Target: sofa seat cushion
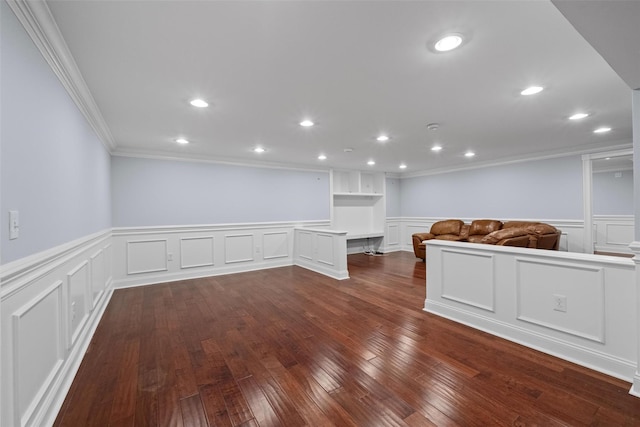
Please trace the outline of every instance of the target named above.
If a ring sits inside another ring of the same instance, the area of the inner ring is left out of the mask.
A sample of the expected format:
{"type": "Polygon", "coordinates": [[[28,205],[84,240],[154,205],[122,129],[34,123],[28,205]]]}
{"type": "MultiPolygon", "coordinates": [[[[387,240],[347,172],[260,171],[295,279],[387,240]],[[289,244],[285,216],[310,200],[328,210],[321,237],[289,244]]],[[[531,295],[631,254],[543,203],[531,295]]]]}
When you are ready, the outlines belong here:
{"type": "Polygon", "coordinates": [[[430,233],[437,236],[440,235],[454,235],[459,236],[464,222],[461,220],[457,220],[453,219],[451,220],[447,220],[439,221],[435,223],[431,226],[430,233]]]}
{"type": "Polygon", "coordinates": [[[491,233],[487,235],[482,239],[480,243],[491,244],[495,244],[504,239],[506,239],[523,236],[528,236],[529,234],[525,228],[512,228],[502,229],[491,233]]]}
{"type": "Polygon", "coordinates": [[[482,240],[487,236],[483,235],[470,235],[469,237],[468,235],[467,241],[473,243],[482,243],[482,240]]]}

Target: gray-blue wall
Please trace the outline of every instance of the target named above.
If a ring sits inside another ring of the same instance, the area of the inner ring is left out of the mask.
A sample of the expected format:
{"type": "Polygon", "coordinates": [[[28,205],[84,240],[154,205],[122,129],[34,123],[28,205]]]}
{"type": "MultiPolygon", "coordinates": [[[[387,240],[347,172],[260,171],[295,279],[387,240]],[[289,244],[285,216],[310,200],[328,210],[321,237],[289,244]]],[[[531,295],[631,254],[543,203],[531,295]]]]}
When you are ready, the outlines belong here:
{"type": "Polygon", "coordinates": [[[118,227],[137,226],[181,225],[284,221],[328,220],[330,216],[329,207],[329,176],[327,172],[317,172],[238,166],[222,164],[123,157],[112,158],[112,186],[113,224],[118,227]]]}
{"type": "Polygon", "coordinates": [[[594,215],[633,215],[633,170],[626,170],[615,172],[599,172],[593,174],[593,189],[592,198],[594,215]],[[619,177],[615,176],[619,173],[619,177]]]}
{"type": "Polygon", "coordinates": [[[1,75],[0,83],[2,118],[0,156],[0,214],[1,264],[6,263],[57,246],[111,227],[110,214],[110,156],[12,12],[4,1],[0,1],[1,75]],[[20,234],[17,240],[8,240],[8,210],[18,210],[20,218],[20,234]]]}
{"type": "Polygon", "coordinates": [[[401,216],[408,217],[496,218],[501,219],[583,219],[582,165],[580,156],[566,157],[517,163],[506,165],[409,178],[401,180],[401,216]]]}
{"type": "Polygon", "coordinates": [[[386,202],[386,217],[401,217],[401,210],[401,180],[397,178],[386,178],[386,192],[385,196],[386,202]]]}

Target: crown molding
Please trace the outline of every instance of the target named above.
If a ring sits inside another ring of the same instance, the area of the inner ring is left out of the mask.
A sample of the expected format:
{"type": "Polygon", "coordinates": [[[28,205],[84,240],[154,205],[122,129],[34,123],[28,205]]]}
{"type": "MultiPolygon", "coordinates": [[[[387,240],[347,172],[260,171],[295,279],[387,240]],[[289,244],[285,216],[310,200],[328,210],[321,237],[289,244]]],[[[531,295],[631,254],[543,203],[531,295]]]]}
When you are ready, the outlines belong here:
{"type": "Polygon", "coordinates": [[[312,172],[329,173],[330,168],[326,167],[315,167],[295,164],[271,162],[251,161],[243,159],[230,158],[201,155],[197,156],[191,155],[185,155],[177,153],[169,153],[157,151],[138,151],[117,149],[110,154],[115,157],[126,157],[156,160],[218,164],[234,166],[258,168],[271,169],[290,170],[308,172],[312,172]]]}
{"type": "Polygon", "coordinates": [[[115,150],[116,145],[112,135],[62,35],[45,1],[41,0],[36,1],[20,0],[5,0],[12,10],[49,65],[81,112],[85,117],[105,147],[110,153],[115,150]]]}
{"type": "Polygon", "coordinates": [[[561,150],[548,152],[537,155],[527,155],[499,160],[473,164],[466,166],[455,166],[414,172],[412,173],[402,173],[401,179],[443,174],[462,171],[515,164],[519,163],[565,157],[583,155],[587,155],[596,153],[613,152],[629,149],[633,147],[632,143],[627,141],[616,141],[614,145],[604,147],[602,146],[586,146],[579,149],[569,150],[561,150]]]}

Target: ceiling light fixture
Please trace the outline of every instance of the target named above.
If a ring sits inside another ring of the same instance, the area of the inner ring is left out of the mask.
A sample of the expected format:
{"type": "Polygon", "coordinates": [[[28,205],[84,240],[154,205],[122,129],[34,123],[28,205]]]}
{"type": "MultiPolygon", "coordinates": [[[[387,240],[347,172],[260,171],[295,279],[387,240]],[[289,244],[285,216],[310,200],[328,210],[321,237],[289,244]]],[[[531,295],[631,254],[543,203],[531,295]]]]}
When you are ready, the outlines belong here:
{"type": "Polygon", "coordinates": [[[544,88],[540,86],[531,86],[521,91],[521,95],[525,95],[526,96],[536,94],[542,91],[544,88]]]}
{"type": "Polygon", "coordinates": [[[437,51],[442,52],[450,51],[458,47],[462,44],[463,39],[460,34],[450,34],[441,38],[435,43],[434,47],[437,51]]]}
{"type": "Polygon", "coordinates": [[[255,147],[253,151],[256,153],[262,153],[266,151],[264,148],[260,147],[255,147]]]}
{"type": "Polygon", "coordinates": [[[370,160],[366,163],[370,166],[371,166],[375,165],[375,161],[371,160],[370,160]]]}
{"type": "Polygon", "coordinates": [[[431,149],[431,151],[437,152],[441,151],[443,147],[439,145],[434,145],[431,149]]]}
{"type": "Polygon", "coordinates": [[[379,142],[385,142],[389,140],[390,139],[389,136],[382,134],[375,139],[379,142]]]}
{"type": "Polygon", "coordinates": [[[407,165],[403,163],[404,164],[400,164],[399,167],[401,169],[406,169],[407,167],[407,165]]]}
{"type": "Polygon", "coordinates": [[[569,117],[569,120],[580,120],[589,116],[589,114],[587,113],[576,113],[569,117]]]}
{"type": "Polygon", "coordinates": [[[318,156],[318,159],[321,160],[326,160],[327,158],[327,156],[323,154],[322,154],[318,156]]]}
{"type": "Polygon", "coordinates": [[[605,133],[611,131],[611,128],[609,127],[602,127],[595,129],[593,132],[598,134],[603,133],[605,133]]]}
{"type": "Polygon", "coordinates": [[[176,143],[181,144],[187,144],[190,142],[187,139],[183,138],[179,138],[175,140],[176,143]]]}
{"type": "Polygon", "coordinates": [[[475,153],[472,151],[468,151],[465,153],[465,157],[470,158],[475,156],[475,153]]]}
{"type": "Polygon", "coordinates": [[[194,99],[190,101],[190,104],[195,107],[202,108],[208,107],[209,104],[205,101],[201,99],[194,99]]]}
{"type": "Polygon", "coordinates": [[[314,122],[308,119],[305,119],[298,124],[303,127],[310,127],[314,126],[314,122]]]}

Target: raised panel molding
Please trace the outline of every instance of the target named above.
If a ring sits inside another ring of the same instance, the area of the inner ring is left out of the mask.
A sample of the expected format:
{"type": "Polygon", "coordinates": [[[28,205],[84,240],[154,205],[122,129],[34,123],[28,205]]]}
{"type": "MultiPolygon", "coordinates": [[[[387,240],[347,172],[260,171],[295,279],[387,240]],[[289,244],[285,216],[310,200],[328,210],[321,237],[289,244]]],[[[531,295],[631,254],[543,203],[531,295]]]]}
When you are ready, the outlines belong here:
{"type": "Polygon", "coordinates": [[[334,251],[333,249],[334,239],[333,235],[319,234],[317,236],[317,249],[318,251],[317,262],[329,265],[334,265],[334,251]]]}
{"type": "Polygon", "coordinates": [[[388,224],[387,227],[387,243],[386,243],[388,246],[401,244],[400,243],[400,226],[397,224],[388,224]]]}
{"type": "Polygon", "coordinates": [[[516,270],[517,319],[600,343],[605,343],[605,308],[604,269],[600,267],[592,267],[570,263],[533,260],[516,259],[516,270]],[[554,310],[554,299],[556,295],[566,297],[567,305],[566,312],[554,310]]]}
{"type": "Polygon", "coordinates": [[[92,308],[95,306],[106,286],[105,265],[104,249],[100,249],[90,257],[91,263],[91,280],[90,282],[92,290],[91,300],[92,308]]]}
{"type": "Polygon", "coordinates": [[[180,260],[182,269],[199,267],[214,266],[214,240],[213,236],[203,236],[201,237],[184,237],[180,239],[180,260]]]}
{"type": "MultiPolygon", "coordinates": [[[[21,426],[34,425],[33,417],[44,396],[50,388],[64,361],[64,325],[63,314],[64,310],[63,281],[58,280],[34,298],[26,303],[12,314],[12,344],[13,350],[11,371],[13,375],[13,404],[14,426],[21,426]]],[[[8,397],[3,396],[3,400],[8,397]]]]}
{"type": "Polygon", "coordinates": [[[79,265],[67,274],[67,295],[68,325],[69,325],[67,334],[68,340],[67,345],[69,349],[76,341],[84,326],[93,305],[91,295],[91,284],[89,274],[88,261],[84,261],[79,265]]]}
{"type": "Polygon", "coordinates": [[[127,274],[137,274],[163,271],[167,271],[167,239],[152,239],[148,240],[141,240],[127,241],[127,274]]]}
{"type": "Polygon", "coordinates": [[[443,250],[441,267],[442,287],[442,298],[447,299],[492,312],[495,310],[495,303],[494,256],[490,254],[464,250],[443,250]]]}
{"type": "Polygon", "coordinates": [[[311,260],[313,259],[313,233],[302,231],[298,231],[298,244],[297,251],[300,258],[311,260]]]}
{"type": "Polygon", "coordinates": [[[284,231],[282,232],[265,232],[263,235],[263,258],[268,259],[283,258],[291,256],[289,245],[289,232],[284,231]]]}
{"type": "Polygon", "coordinates": [[[253,249],[254,245],[253,240],[253,234],[239,234],[235,235],[225,235],[225,263],[229,264],[234,263],[249,262],[254,260],[253,255],[253,249]]]}

